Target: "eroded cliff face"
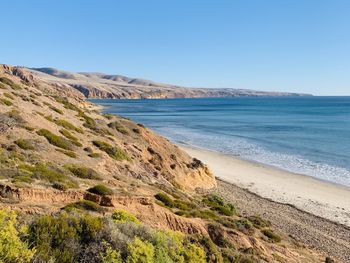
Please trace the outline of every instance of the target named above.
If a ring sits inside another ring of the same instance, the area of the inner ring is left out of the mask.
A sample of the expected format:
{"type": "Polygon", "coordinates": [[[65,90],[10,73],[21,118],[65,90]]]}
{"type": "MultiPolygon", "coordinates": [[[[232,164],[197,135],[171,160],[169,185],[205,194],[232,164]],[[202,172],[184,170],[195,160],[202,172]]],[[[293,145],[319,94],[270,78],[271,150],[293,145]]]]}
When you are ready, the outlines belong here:
{"type": "Polygon", "coordinates": [[[133,213],[143,222],[149,226],[158,229],[169,229],[189,234],[196,234],[207,235],[205,223],[199,219],[187,218],[178,216],[170,212],[169,210],[154,203],[153,198],[142,196],[131,196],[119,195],[101,196],[81,190],[72,190],[62,191],[51,189],[19,188],[12,186],[0,184],[0,201],[4,207],[31,214],[45,214],[58,212],[64,206],[68,204],[84,200],[92,201],[106,208],[106,213],[111,212],[115,209],[122,209],[133,213]]]}

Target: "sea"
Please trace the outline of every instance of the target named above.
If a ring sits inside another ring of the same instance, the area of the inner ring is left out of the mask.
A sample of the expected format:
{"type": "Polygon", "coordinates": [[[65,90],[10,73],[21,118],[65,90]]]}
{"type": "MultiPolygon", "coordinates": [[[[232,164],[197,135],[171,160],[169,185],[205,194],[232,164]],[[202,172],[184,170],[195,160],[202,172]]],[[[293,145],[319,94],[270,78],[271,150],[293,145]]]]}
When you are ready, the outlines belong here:
{"type": "Polygon", "coordinates": [[[143,124],[175,143],[188,145],[210,150],[275,167],[288,171],[313,177],[346,186],[350,186],[350,97],[325,97],[312,96],[308,97],[245,97],[223,98],[165,99],[107,100],[103,99],[91,100],[92,102],[105,106],[104,112],[123,116],[143,124]]]}

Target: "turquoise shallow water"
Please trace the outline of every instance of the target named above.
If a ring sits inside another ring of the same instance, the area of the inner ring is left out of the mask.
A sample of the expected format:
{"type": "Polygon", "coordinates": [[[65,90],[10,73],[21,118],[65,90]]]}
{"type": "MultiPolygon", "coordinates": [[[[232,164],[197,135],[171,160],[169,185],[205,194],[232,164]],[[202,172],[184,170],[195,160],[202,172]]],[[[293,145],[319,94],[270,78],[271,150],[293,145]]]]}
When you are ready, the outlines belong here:
{"type": "Polygon", "coordinates": [[[121,115],[137,122],[142,123],[173,141],[192,145],[233,155],[248,160],[254,161],[273,166],[289,171],[307,175],[345,185],[350,186],[350,97],[263,97],[247,97],[245,98],[221,98],[187,99],[133,100],[92,100],[92,102],[106,106],[105,112],[121,115]]]}

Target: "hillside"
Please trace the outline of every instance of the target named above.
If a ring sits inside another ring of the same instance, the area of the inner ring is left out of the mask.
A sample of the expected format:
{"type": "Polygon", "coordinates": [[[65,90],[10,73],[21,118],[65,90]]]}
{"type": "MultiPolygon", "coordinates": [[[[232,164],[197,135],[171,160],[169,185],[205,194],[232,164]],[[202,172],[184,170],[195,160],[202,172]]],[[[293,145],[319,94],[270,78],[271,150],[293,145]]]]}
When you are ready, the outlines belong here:
{"type": "Polygon", "coordinates": [[[153,81],[135,78],[131,78],[119,75],[109,75],[101,73],[73,73],[50,68],[22,68],[20,69],[31,74],[42,81],[51,84],[58,84],[67,87],[71,87],[80,92],[87,98],[103,98],[126,99],[137,99],[144,98],[148,99],[157,98],[186,98],[209,97],[227,97],[250,96],[304,96],[308,94],[275,92],[268,92],[240,89],[234,89],[224,88],[220,89],[196,88],[191,88],[159,83],[153,81]]]}
{"type": "MultiPolygon", "coordinates": [[[[71,74],[53,71],[56,77],[26,69],[2,65],[0,72],[0,227],[6,235],[0,237],[0,261],[9,262],[247,262],[323,262],[326,256],[311,249],[274,229],[269,222],[258,215],[241,215],[234,205],[213,193],[217,183],[209,168],[199,160],[192,158],[167,140],[142,125],[121,117],[101,114],[96,106],[86,101],[72,83],[82,83],[85,75],[97,79],[99,83],[108,78],[129,83],[133,81],[119,76],[108,77],[95,74],[71,74]]],[[[105,80],[110,86],[110,80],[105,80]]]]}

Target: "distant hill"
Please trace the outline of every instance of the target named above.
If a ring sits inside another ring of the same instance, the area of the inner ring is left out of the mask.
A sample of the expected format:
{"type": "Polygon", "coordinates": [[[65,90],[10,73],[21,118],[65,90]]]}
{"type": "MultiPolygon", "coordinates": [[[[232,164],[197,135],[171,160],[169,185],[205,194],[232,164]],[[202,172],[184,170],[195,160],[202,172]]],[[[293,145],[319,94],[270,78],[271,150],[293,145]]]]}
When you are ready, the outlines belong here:
{"type": "Polygon", "coordinates": [[[137,78],[132,78],[120,75],[112,75],[101,73],[92,73],[88,72],[74,73],[51,68],[22,68],[22,70],[27,71],[37,78],[50,84],[54,83],[56,84],[68,85],[79,91],[87,98],[103,98],[126,99],[138,99],[143,98],[147,99],[164,98],[188,98],[211,97],[230,97],[253,96],[310,96],[310,94],[291,93],[283,92],[270,92],[242,89],[220,88],[193,88],[161,83],[149,80],[137,78]]]}

